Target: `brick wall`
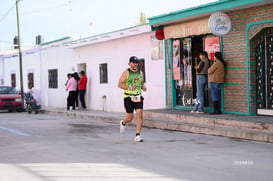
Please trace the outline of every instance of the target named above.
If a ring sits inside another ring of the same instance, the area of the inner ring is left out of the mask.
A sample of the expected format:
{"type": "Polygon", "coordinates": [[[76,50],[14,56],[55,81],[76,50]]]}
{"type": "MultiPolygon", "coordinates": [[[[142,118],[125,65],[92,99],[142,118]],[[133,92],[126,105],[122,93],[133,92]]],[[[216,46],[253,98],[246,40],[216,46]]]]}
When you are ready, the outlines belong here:
{"type": "Polygon", "coordinates": [[[166,67],[165,65],[166,71],[166,82],[167,90],[166,88],[167,103],[167,107],[171,108],[173,107],[172,96],[173,92],[172,91],[172,72],[171,68],[172,58],[172,40],[166,40],[165,43],[165,47],[166,55],[165,53],[166,67]]]}
{"type": "MultiPolygon", "coordinates": [[[[263,21],[273,19],[273,4],[252,8],[231,12],[226,13],[230,16],[232,23],[232,31],[227,35],[223,39],[223,45],[224,59],[227,61],[228,65],[226,77],[226,81],[224,87],[224,108],[225,112],[242,113],[246,113],[250,112],[255,114],[256,110],[256,92],[255,63],[254,52],[253,48],[255,45],[250,41],[246,39],[247,37],[247,33],[251,36],[255,36],[263,28],[256,28],[252,30],[256,32],[246,32],[246,24],[249,23],[263,21]],[[248,77],[247,60],[247,48],[249,48],[249,58],[250,56],[249,69],[250,77],[248,77]],[[248,110],[248,99],[250,99],[250,110],[248,110]],[[248,97],[248,89],[250,90],[250,97],[248,97]],[[250,81],[250,86],[248,87],[248,78],[250,81]],[[251,47],[246,47],[248,41],[250,46],[251,47]]],[[[267,27],[271,25],[266,25],[267,27]]]]}

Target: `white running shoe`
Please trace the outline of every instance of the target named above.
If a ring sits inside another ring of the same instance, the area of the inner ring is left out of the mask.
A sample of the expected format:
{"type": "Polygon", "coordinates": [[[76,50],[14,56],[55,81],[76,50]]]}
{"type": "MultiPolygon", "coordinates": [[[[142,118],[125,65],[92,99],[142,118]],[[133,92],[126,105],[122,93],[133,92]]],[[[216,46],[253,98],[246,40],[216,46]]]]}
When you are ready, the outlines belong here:
{"type": "Polygon", "coordinates": [[[122,125],[123,120],[121,120],[120,123],[120,133],[123,134],[125,133],[125,127],[126,126],[122,125]]]}
{"type": "Polygon", "coordinates": [[[136,142],[143,142],[143,140],[139,135],[135,137],[134,140],[136,142]]]}

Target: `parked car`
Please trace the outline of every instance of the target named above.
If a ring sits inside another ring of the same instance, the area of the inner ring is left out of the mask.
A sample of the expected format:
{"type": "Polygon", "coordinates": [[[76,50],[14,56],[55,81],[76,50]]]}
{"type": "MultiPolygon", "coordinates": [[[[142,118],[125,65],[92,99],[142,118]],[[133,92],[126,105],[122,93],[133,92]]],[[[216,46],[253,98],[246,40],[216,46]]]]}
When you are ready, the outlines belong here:
{"type": "Polygon", "coordinates": [[[17,110],[18,111],[23,111],[23,105],[21,95],[18,94],[15,89],[9,86],[0,86],[0,110],[8,110],[9,112],[17,110]]]}

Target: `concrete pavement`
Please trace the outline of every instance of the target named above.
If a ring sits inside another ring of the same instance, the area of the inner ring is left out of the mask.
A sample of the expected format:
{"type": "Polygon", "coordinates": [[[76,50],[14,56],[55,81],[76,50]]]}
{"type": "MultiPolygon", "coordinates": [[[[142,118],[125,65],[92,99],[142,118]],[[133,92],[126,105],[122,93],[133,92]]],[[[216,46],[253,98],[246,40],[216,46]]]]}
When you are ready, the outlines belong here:
{"type": "MultiPolygon", "coordinates": [[[[62,112],[60,116],[45,114],[30,115],[26,112],[4,113],[0,114],[0,162],[0,180],[7,181],[29,180],[60,181],[84,180],[101,181],[141,180],[188,181],[255,181],[259,180],[266,181],[271,181],[273,177],[272,173],[273,161],[273,145],[269,143],[238,139],[232,139],[224,137],[193,134],[182,132],[148,128],[144,127],[141,134],[145,142],[137,143],[133,142],[135,127],[129,124],[124,134],[120,134],[118,120],[104,119],[89,119],[81,114],[82,118],[69,118],[62,112]]],[[[80,116],[80,111],[77,111],[76,116],[80,116]]]]}
{"type": "MultiPolygon", "coordinates": [[[[188,111],[167,109],[161,109],[157,110],[144,110],[143,119],[143,126],[153,128],[172,130],[201,134],[221,136],[259,141],[268,142],[273,142],[273,117],[267,116],[247,116],[226,114],[218,115],[209,115],[208,113],[202,114],[193,114],[188,111]]],[[[44,108],[41,112],[48,114],[66,116],[72,118],[79,118],[87,120],[90,119],[100,119],[104,121],[111,122],[115,122],[118,124],[120,120],[125,117],[125,113],[110,112],[106,112],[93,110],[82,111],[78,110],[72,111],[67,111],[64,109],[48,108],[44,108]]],[[[134,121],[131,123],[134,124],[134,121]]]]}

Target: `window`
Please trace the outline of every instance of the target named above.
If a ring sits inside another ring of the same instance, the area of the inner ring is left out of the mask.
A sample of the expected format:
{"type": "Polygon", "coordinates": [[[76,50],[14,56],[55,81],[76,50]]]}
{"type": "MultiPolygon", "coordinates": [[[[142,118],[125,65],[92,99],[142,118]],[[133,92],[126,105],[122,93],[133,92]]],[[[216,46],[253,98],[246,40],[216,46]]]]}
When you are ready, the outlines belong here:
{"type": "Polygon", "coordinates": [[[28,89],[32,89],[34,86],[34,78],[33,73],[28,73],[28,89]]]}
{"type": "Polygon", "coordinates": [[[103,63],[105,64],[100,64],[99,68],[100,70],[100,83],[108,83],[108,74],[107,67],[107,63],[103,63]]]}
{"type": "Polygon", "coordinates": [[[58,74],[57,69],[50,69],[49,71],[48,69],[48,74],[49,88],[58,88],[57,84],[58,86],[58,80],[57,82],[58,78],[58,74]]]}
{"type": "Polygon", "coordinates": [[[11,74],[11,85],[14,89],[16,86],[16,74],[12,73],[14,74],[11,74]]]}

